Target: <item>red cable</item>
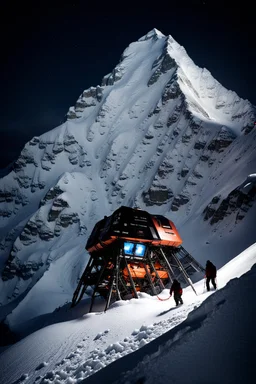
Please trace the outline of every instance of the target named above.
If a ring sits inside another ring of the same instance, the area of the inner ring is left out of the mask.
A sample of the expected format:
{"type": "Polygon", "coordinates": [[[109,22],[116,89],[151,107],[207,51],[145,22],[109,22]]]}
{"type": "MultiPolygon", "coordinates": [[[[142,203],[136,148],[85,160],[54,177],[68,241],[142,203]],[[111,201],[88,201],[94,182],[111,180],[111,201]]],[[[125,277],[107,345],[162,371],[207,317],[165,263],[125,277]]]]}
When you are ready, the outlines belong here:
{"type": "Polygon", "coordinates": [[[164,299],[161,299],[158,295],[157,297],[160,301],[164,301],[168,300],[171,296],[171,294],[168,298],[164,299]]]}

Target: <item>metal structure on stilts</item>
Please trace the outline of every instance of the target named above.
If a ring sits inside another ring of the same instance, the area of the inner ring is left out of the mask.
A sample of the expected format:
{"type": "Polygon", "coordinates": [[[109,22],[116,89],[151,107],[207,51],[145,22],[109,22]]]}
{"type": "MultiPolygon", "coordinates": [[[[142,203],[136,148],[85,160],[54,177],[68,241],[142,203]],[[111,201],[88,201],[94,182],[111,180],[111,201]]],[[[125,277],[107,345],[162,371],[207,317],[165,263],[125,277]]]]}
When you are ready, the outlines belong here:
{"type": "Polygon", "coordinates": [[[145,292],[151,295],[157,295],[165,288],[169,287],[174,279],[178,279],[184,286],[189,284],[196,295],[196,291],[190,278],[193,273],[204,271],[203,267],[181,246],[182,241],[173,222],[161,215],[152,215],[147,212],[123,206],[117,210],[110,216],[103,219],[96,224],[86,244],[86,248],[90,255],[89,261],[74,293],[72,301],[72,307],[79,303],[86,292],[91,301],[89,312],[91,312],[96,297],[102,297],[106,300],[105,311],[115,300],[125,300],[138,297],[138,292],[145,292]]]}

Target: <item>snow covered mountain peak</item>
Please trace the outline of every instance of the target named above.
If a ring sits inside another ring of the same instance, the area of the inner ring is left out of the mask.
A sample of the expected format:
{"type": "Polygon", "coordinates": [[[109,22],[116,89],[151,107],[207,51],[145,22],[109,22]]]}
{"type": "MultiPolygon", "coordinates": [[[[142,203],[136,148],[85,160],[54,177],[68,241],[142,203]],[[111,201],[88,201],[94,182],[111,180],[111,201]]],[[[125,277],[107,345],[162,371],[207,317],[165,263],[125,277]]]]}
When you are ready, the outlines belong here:
{"type": "Polygon", "coordinates": [[[138,41],[142,41],[147,40],[152,38],[155,39],[164,38],[166,37],[162,32],[155,28],[154,28],[150,31],[144,36],[138,39],[138,41]]]}
{"type": "Polygon", "coordinates": [[[173,38],[154,29],[139,40],[130,44],[124,51],[120,61],[110,74],[104,76],[101,85],[92,86],[81,94],[74,106],[70,108],[65,123],[42,135],[31,139],[25,146],[9,174],[0,180],[0,273],[0,302],[9,325],[13,327],[34,317],[49,312],[69,301],[88,259],[84,248],[88,237],[96,222],[122,205],[138,207],[153,213],[164,214],[174,221],[184,240],[184,244],[202,262],[206,254],[221,266],[233,256],[226,243],[232,241],[240,252],[255,240],[255,231],[250,222],[255,215],[255,193],[254,182],[247,176],[256,174],[256,144],[255,111],[253,106],[219,84],[206,69],[202,69],[195,65],[186,52],[173,38]],[[34,312],[26,311],[28,301],[35,303],[34,312]],[[39,296],[49,297],[41,306],[37,305],[39,296]],[[240,236],[246,226],[246,231],[241,242],[240,236]],[[246,180],[253,187],[244,188],[246,180]],[[65,276],[60,273],[64,267],[65,276]],[[229,236],[223,237],[225,230],[229,236]]]}
{"type": "Polygon", "coordinates": [[[187,102],[188,109],[196,116],[201,119],[216,122],[230,127],[235,134],[241,135],[241,121],[245,125],[251,122],[255,114],[255,111],[250,102],[242,99],[233,91],[228,90],[217,81],[206,68],[201,68],[196,65],[187,54],[185,48],[180,45],[170,36],[167,37],[166,54],[175,60],[178,67],[177,72],[178,84],[187,102]]]}
{"type": "Polygon", "coordinates": [[[84,107],[95,106],[94,100],[101,101],[106,94],[103,90],[105,86],[112,86],[118,82],[122,83],[118,86],[131,86],[138,81],[143,82],[148,86],[147,92],[152,92],[150,88],[156,83],[161,84],[168,92],[172,91],[174,97],[183,95],[188,111],[190,111],[194,117],[207,121],[223,125],[236,135],[240,135],[246,130],[251,129],[255,118],[255,109],[248,100],[241,99],[234,91],[228,90],[219,83],[211,74],[207,69],[198,67],[188,55],[184,47],[177,43],[172,36],[166,36],[156,29],[154,29],[130,45],[124,51],[119,63],[110,74],[104,76],[101,86],[92,87],[88,90],[84,91],[78,100],[75,107],[71,107],[68,114],[68,118],[80,118],[84,107]]]}

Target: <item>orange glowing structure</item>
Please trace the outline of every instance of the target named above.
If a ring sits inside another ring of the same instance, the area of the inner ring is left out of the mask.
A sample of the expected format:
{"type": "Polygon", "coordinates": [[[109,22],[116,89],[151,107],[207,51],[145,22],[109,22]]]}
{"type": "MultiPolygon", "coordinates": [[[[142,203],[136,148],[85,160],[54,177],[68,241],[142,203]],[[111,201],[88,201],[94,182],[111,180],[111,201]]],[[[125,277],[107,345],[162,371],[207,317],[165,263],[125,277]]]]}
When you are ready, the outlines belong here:
{"type": "Polygon", "coordinates": [[[87,242],[86,250],[91,253],[107,247],[117,241],[121,239],[125,241],[140,242],[144,244],[149,244],[155,246],[170,246],[177,247],[182,244],[182,240],[173,222],[162,215],[152,215],[145,211],[122,206],[109,217],[106,216],[96,224],[87,242]]]}
{"type": "Polygon", "coordinates": [[[186,269],[187,267],[191,272],[204,270],[181,246],[182,240],[174,223],[166,217],[156,214],[151,214],[143,210],[123,206],[96,223],[85,247],[91,256],[73,296],[72,306],[77,305],[89,286],[93,290],[90,312],[96,295],[100,295],[106,299],[106,310],[111,301],[134,297],[138,298],[137,291],[145,292],[155,295],[167,286],[174,278],[182,277],[184,282],[190,284],[195,291],[186,269]]]}

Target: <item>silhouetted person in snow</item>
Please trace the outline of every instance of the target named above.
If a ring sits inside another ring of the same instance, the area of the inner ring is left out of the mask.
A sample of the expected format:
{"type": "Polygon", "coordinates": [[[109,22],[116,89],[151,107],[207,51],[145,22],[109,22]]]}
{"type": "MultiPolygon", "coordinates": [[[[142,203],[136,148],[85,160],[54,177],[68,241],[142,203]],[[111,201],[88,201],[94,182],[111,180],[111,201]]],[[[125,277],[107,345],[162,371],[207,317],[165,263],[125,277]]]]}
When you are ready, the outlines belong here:
{"type": "Polygon", "coordinates": [[[216,288],[216,280],[215,282],[217,272],[216,267],[211,261],[207,260],[206,265],[205,271],[206,283],[207,291],[210,291],[210,280],[212,284],[214,288],[215,290],[216,288]]]}
{"type": "Polygon", "coordinates": [[[175,279],[174,278],[173,283],[170,289],[170,295],[171,297],[173,292],[174,294],[174,299],[177,307],[179,304],[183,304],[183,301],[181,297],[183,292],[180,283],[175,279]]]}

